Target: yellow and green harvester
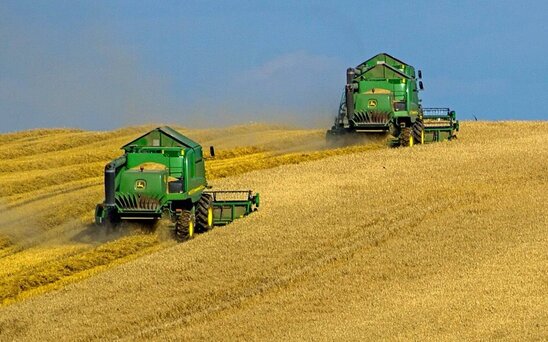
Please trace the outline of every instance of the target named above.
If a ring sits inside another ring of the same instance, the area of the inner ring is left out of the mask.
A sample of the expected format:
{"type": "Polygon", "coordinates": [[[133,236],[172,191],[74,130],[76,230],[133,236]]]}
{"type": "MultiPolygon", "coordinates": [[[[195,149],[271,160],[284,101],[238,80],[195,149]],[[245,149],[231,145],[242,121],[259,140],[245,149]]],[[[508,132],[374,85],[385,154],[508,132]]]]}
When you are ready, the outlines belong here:
{"type": "MultiPolygon", "coordinates": [[[[175,223],[174,233],[178,239],[183,240],[193,237],[194,233],[208,231],[215,225],[223,225],[231,222],[235,219],[248,215],[259,207],[259,195],[250,190],[238,191],[210,191],[206,180],[205,161],[202,148],[199,144],[169,127],[159,127],[145,134],[122,147],[125,153],[105,166],[104,179],[105,201],[96,206],[95,221],[98,225],[112,227],[125,220],[136,220],[153,222],[162,218],[169,218],[175,223]]],[[[210,153],[215,155],[212,147],[210,153]]]]}
{"type": "Polygon", "coordinates": [[[415,143],[423,143],[432,141],[451,140],[456,138],[456,133],[459,129],[459,122],[456,118],[456,113],[448,108],[423,108],[418,95],[423,88],[422,73],[419,69],[417,76],[414,67],[386,53],[381,53],[371,58],[354,68],[348,68],[346,84],[334,125],[327,133],[327,140],[335,140],[340,137],[349,134],[381,134],[390,133],[394,138],[394,145],[401,146],[411,146],[415,143]]]}

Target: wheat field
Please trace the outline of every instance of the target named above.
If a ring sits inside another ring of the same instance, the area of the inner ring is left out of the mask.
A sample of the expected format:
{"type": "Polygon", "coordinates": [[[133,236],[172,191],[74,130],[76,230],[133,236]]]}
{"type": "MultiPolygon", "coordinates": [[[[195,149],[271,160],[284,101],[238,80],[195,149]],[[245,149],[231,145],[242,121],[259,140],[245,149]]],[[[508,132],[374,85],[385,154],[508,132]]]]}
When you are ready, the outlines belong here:
{"type": "Polygon", "coordinates": [[[375,340],[379,339],[450,340],[475,339],[548,340],[548,174],[548,122],[464,122],[458,141],[390,150],[378,142],[335,149],[324,149],[322,131],[260,125],[234,127],[225,129],[184,132],[204,145],[214,144],[220,153],[217,159],[208,161],[208,174],[216,188],[251,188],[261,193],[262,207],[255,214],[181,244],[137,231],[116,238],[98,237],[89,226],[94,204],[101,200],[101,171],[105,161],[119,154],[117,148],[148,128],[138,127],[109,132],[91,132],[68,130],[43,130],[0,135],[2,206],[0,253],[0,289],[4,306],[0,307],[0,340],[82,340],[99,339],[146,340],[375,340]]]}
{"type": "MultiPolygon", "coordinates": [[[[93,132],[74,130],[38,130],[0,135],[0,157],[4,161],[0,167],[0,276],[0,304],[6,304],[58,288],[98,273],[107,268],[172,245],[173,241],[164,238],[164,234],[143,234],[141,230],[128,227],[122,236],[102,236],[92,224],[94,205],[103,200],[103,167],[108,161],[121,154],[120,147],[155,126],[141,126],[106,132],[93,132]]],[[[327,150],[323,140],[323,132],[319,130],[306,130],[270,125],[252,124],[219,129],[201,130],[178,129],[206,146],[213,145],[217,150],[217,157],[207,162],[208,179],[213,179],[276,166],[324,158],[337,154],[369,150],[382,147],[379,143],[351,146],[327,150]]]]}

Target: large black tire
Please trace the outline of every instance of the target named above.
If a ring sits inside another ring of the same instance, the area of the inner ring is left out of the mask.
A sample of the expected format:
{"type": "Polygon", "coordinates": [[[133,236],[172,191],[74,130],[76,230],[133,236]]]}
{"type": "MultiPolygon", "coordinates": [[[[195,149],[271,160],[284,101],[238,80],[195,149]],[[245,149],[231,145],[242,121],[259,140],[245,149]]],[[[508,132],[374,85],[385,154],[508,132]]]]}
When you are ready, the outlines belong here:
{"type": "Polygon", "coordinates": [[[195,228],[195,218],[191,210],[182,210],[182,212],[177,218],[175,225],[175,235],[178,241],[183,241],[188,240],[194,238],[195,228]]]}
{"type": "Polygon", "coordinates": [[[103,224],[103,230],[105,234],[106,237],[119,233],[120,230],[121,220],[119,216],[116,212],[112,211],[107,213],[105,220],[103,224]]]}
{"type": "Polygon", "coordinates": [[[388,124],[389,129],[388,130],[389,134],[396,138],[400,135],[400,130],[398,126],[391,120],[388,124]]]}
{"type": "Polygon", "coordinates": [[[202,195],[196,206],[196,224],[198,232],[207,232],[213,228],[213,199],[211,195],[207,194],[202,194],[202,195]]]}
{"type": "Polygon", "coordinates": [[[412,130],[412,134],[414,138],[414,144],[418,144],[422,143],[424,132],[424,125],[422,121],[422,119],[418,118],[417,119],[413,125],[412,130]]]}
{"type": "Polygon", "coordinates": [[[400,139],[400,146],[402,147],[406,147],[410,145],[410,143],[412,131],[410,127],[406,127],[401,130],[400,139]]]}

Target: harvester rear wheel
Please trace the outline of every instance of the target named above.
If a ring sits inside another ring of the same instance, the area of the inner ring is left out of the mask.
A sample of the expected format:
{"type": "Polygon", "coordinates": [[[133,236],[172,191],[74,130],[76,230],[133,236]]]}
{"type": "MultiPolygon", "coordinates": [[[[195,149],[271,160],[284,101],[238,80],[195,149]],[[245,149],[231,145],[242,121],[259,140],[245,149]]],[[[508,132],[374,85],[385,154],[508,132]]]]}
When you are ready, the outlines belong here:
{"type": "Polygon", "coordinates": [[[412,131],[410,127],[406,127],[401,130],[400,139],[400,146],[405,147],[410,146],[411,137],[412,131]]]}
{"type": "Polygon", "coordinates": [[[213,199],[211,195],[207,194],[202,194],[202,195],[196,206],[196,214],[197,232],[205,232],[211,230],[213,227],[213,199]]]}
{"type": "Polygon", "coordinates": [[[191,210],[182,210],[182,212],[177,218],[175,225],[175,235],[178,240],[183,241],[188,240],[193,238],[195,231],[195,218],[191,210]]]}

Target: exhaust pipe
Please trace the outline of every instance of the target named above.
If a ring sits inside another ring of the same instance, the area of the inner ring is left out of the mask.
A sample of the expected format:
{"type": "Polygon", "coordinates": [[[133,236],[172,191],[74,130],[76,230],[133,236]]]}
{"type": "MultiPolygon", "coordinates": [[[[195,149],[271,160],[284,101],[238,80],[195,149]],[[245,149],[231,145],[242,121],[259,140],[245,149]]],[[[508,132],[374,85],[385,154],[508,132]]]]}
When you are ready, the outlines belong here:
{"type": "Polygon", "coordinates": [[[352,84],[353,81],[355,76],[355,69],[353,68],[348,68],[347,71],[347,85],[350,84],[352,84]]]}
{"type": "Polygon", "coordinates": [[[348,68],[347,71],[347,82],[345,90],[345,94],[347,111],[347,116],[349,121],[353,119],[354,115],[354,109],[353,88],[353,80],[355,76],[355,70],[352,68],[348,68]]]}
{"type": "Polygon", "coordinates": [[[115,207],[115,182],[116,170],[120,167],[126,163],[126,156],[121,157],[116,159],[110,163],[105,166],[104,180],[105,192],[105,207],[115,207]]]}

